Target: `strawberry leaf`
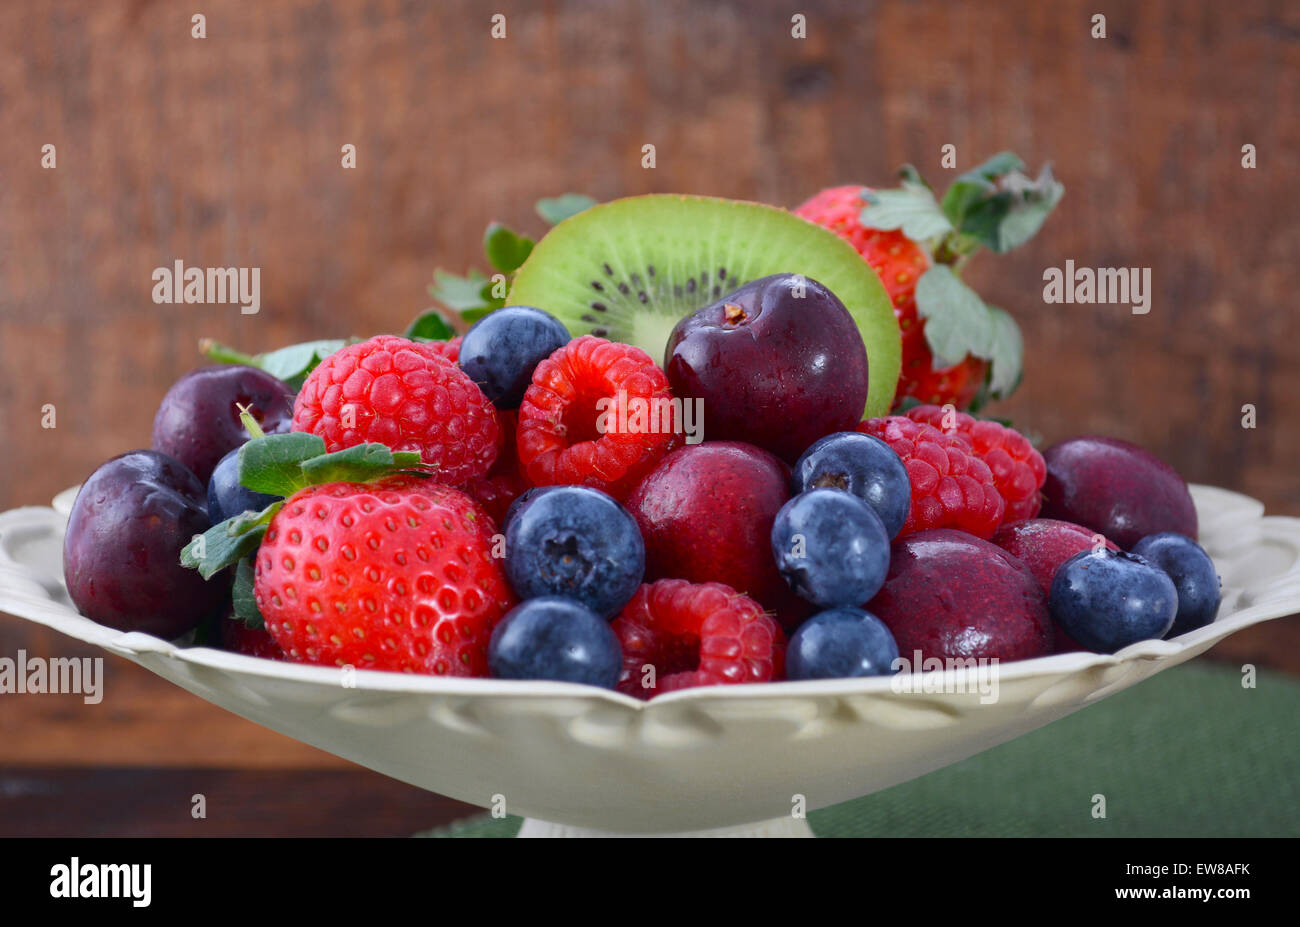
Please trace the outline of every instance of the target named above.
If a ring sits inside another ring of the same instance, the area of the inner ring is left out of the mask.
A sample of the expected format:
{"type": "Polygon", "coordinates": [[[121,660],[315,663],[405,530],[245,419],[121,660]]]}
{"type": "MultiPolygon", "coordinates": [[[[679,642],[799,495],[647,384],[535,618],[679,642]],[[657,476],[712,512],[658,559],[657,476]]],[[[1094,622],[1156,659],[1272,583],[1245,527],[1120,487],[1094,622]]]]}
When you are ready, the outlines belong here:
{"type": "Polygon", "coordinates": [[[501,305],[483,306],[461,312],[462,317],[466,322],[471,324],[497,309],[502,307],[503,303],[501,305]]]}
{"type": "Polygon", "coordinates": [[[420,453],[411,451],[393,452],[384,444],[366,443],[327,454],[322,438],[309,433],[294,432],[250,440],[243,445],[238,456],[240,484],[254,491],[286,497],[309,486],[332,482],[366,482],[401,470],[421,467],[420,453]]]}
{"type": "Polygon", "coordinates": [[[495,281],[489,280],[481,289],[480,294],[482,302],[482,307],[492,311],[505,305],[505,296],[508,295],[508,290],[500,296],[493,295],[497,285],[495,281]]]}
{"type": "Polygon", "coordinates": [[[953,225],[959,228],[969,208],[975,203],[996,193],[995,181],[999,176],[1024,167],[1024,162],[1012,152],[1004,151],[994,156],[975,168],[959,176],[947,190],[942,201],[942,209],[953,225]]]}
{"type": "Polygon", "coordinates": [[[502,223],[492,222],[487,227],[484,237],[484,249],[488,259],[492,266],[503,273],[508,274],[512,273],[522,265],[531,252],[535,244],[532,239],[518,235],[502,223]]]}
{"type": "Polygon", "coordinates": [[[250,440],[241,447],[238,457],[239,483],[252,491],[287,497],[310,484],[303,473],[303,462],[324,455],[326,451],[325,443],[318,435],[302,432],[291,432],[250,440]]]}
{"type": "Polygon", "coordinates": [[[535,205],[536,213],[550,225],[555,225],[570,217],[579,213],[592,206],[597,205],[598,201],[589,196],[575,193],[567,193],[555,198],[547,198],[539,199],[535,205]]]}
{"type": "Polygon", "coordinates": [[[929,183],[922,177],[914,165],[905,162],[900,168],[898,172],[898,176],[903,185],[910,184],[920,186],[933,193],[933,189],[929,183]]]}
{"type": "Polygon", "coordinates": [[[232,589],[232,610],[234,618],[242,621],[249,629],[263,629],[265,625],[264,618],[257,606],[254,591],[255,570],[251,559],[246,557],[239,560],[232,589]]]}
{"type": "Polygon", "coordinates": [[[306,377],[322,360],[356,340],[335,339],[306,342],[255,355],[250,355],[210,339],[202,339],[200,343],[200,352],[209,359],[222,363],[241,364],[255,367],[268,373],[295,388],[299,388],[306,377]]]}
{"type": "Polygon", "coordinates": [[[265,371],[287,382],[307,375],[322,361],[348,344],[347,340],[319,340],[290,346],[258,355],[258,366],[265,371]]]}
{"type": "Polygon", "coordinates": [[[480,270],[472,269],[463,277],[436,268],[434,272],[434,282],[429,288],[430,295],[448,308],[463,315],[466,310],[472,310],[483,306],[483,298],[481,294],[484,286],[489,283],[488,279],[480,270]]]}
{"type": "Polygon", "coordinates": [[[1018,324],[1005,310],[994,306],[987,306],[993,320],[993,335],[989,352],[990,370],[988,388],[993,397],[1000,399],[1009,396],[1018,386],[1023,374],[1023,341],[1018,324]]]}
{"type": "MultiPolygon", "coordinates": [[[[402,471],[421,471],[428,473],[432,468],[422,466],[419,452],[394,452],[385,445],[376,443],[364,444],[327,454],[323,440],[316,435],[293,432],[254,438],[241,447],[238,458],[240,483],[247,488],[287,498],[309,486],[341,481],[366,482],[402,471]]],[[[185,547],[180,558],[182,566],[198,569],[205,579],[236,563],[257,549],[269,523],[285,503],[281,499],[259,512],[243,512],[213,526],[185,547]]]]}
{"type": "Polygon", "coordinates": [[[369,443],[355,446],[300,462],[300,470],[308,485],[317,485],[333,482],[366,482],[389,474],[399,469],[419,466],[421,460],[419,452],[393,452],[385,444],[369,443]]]}
{"type": "Polygon", "coordinates": [[[256,550],[266,530],[267,525],[283,505],[283,501],[277,501],[259,513],[238,515],[211,527],[198,538],[190,542],[181,552],[180,561],[182,566],[198,570],[203,579],[209,579],[218,572],[237,563],[240,559],[256,550]]]}
{"type": "Polygon", "coordinates": [[[225,526],[227,535],[234,537],[254,529],[268,521],[266,515],[267,509],[259,511],[247,511],[230,517],[221,523],[225,526]]]}
{"type": "Polygon", "coordinates": [[[921,276],[917,283],[915,294],[919,316],[926,320],[925,335],[937,368],[959,364],[969,353],[985,359],[989,356],[994,336],[994,320],[988,308],[976,293],[959,279],[950,267],[935,264],[921,276]]]}
{"type": "Polygon", "coordinates": [[[1054,178],[1049,165],[1045,165],[1037,179],[1031,179],[1016,171],[1004,178],[1003,186],[1011,198],[1008,214],[999,227],[999,246],[994,249],[1000,253],[1019,247],[1035,235],[1048,216],[1064,196],[1065,186],[1054,178]]]}
{"type": "Polygon", "coordinates": [[[980,403],[1009,396],[1019,384],[1023,371],[1023,342],[1019,327],[1013,318],[1002,309],[988,305],[946,265],[934,265],[917,282],[916,297],[919,317],[926,319],[925,335],[937,368],[950,366],[964,360],[968,354],[990,362],[989,373],[980,394],[980,403]]]}
{"type": "Polygon", "coordinates": [[[892,190],[864,190],[862,195],[867,204],[860,214],[860,221],[864,226],[884,230],[900,229],[909,238],[917,242],[945,235],[953,230],[953,226],[938,204],[933,194],[924,184],[906,175],[901,188],[892,190]]]}
{"type": "Polygon", "coordinates": [[[407,328],[403,336],[411,340],[426,341],[445,341],[455,336],[455,332],[442,314],[435,309],[429,309],[416,318],[407,328]]]}
{"type": "Polygon", "coordinates": [[[1064,195],[1064,185],[1054,179],[1049,166],[1045,166],[1037,179],[1032,179],[1015,170],[1002,177],[978,198],[965,203],[959,231],[998,253],[1004,253],[1025,243],[1035,234],[1064,195]]]}

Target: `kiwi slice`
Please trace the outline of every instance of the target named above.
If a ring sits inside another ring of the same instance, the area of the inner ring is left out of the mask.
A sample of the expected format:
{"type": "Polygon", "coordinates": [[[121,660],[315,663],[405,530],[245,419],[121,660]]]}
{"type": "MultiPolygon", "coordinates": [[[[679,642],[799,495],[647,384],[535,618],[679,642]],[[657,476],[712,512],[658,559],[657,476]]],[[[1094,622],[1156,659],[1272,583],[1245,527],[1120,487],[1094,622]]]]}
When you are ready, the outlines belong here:
{"type": "Polygon", "coordinates": [[[864,417],[887,415],[895,393],[901,360],[900,334],[890,301],[876,273],[849,244],[830,231],[776,207],[749,202],[688,195],[654,194],[620,199],[590,208],[558,224],[538,243],[514,279],[508,303],[538,307],[556,316],[574,335],[591,334],[640,346],[661,364],[668,338],[678,320],[753,280],[776,273],[797,273],[821,282],[837,295],[857,322],[869,355],[869,392],[864,417]]]}

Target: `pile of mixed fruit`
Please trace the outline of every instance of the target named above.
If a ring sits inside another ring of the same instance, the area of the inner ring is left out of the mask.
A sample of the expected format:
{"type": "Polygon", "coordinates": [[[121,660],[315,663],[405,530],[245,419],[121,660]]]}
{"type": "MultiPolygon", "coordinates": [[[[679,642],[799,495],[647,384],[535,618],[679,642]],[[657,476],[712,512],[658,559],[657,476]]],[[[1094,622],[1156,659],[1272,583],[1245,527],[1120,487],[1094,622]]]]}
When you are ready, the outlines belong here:
{"type": "Polygon", "coordinates": [[[1011,661],[1075,650],[1113,652],[1139,640],[1180,635],[1214,620],[1221,592],[1213,563],[1196,542],[1197,516],[1186,484],[1172,468],[1133,444],[1102,437],[1075,437],[1042,452],[1008,424],[970,414],[1018,386],[1023,351],[1016,323],[961,282],[960,270],[976,250],[1009,251],[1033,235],[1064,192],[1048,170],[1033,179],[1006,153],[961,176],[940,200],[910,167],[898,189],[828,188],[795,210],[696,196],[648,195],[599,204],[573,194],[538,205],[554,227],[537,243],[494,222],[484,239],[495,276],[435,274],[434,296],[471,326],[460,336],[438,311],[423,314],[403,335],[305,343],[253,356],[205,341],[212,364],[187,374],[168,391],[155,418],[152,445],[105,462],[79,491],[64,543],[66,586],[80,613],[102,624],[278,660],[426,674],[580,682],[644,697],[693,686],[892,674],[906,658],[1011,661]]]}

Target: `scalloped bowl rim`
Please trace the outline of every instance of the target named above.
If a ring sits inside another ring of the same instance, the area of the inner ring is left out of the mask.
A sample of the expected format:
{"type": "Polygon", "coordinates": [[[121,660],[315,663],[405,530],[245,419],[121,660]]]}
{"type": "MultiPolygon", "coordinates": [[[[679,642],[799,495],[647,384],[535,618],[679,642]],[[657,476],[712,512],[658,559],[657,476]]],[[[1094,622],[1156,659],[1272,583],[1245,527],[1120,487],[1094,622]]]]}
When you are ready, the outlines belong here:
{"type": "MultiPolygon", "coordinates": [[[[612,690],[572,683],[423,675],[355,668],[351,688],[360,691],[418,693],[471,697],[529,697],[555,699],[591,698],[639,712],[687,702],[722,700],[760,700],[787,695],[872,695],[891,691],[905,673],[892,676],[698,687],[666,693],[646,702],[612,690]]],[[[340,668],[272,660],[204,647],[183,646],[140,632],[123,632],[91,621],[67,607],[64,619],[24,616],[86,642],[97,644],[125,656],[153,653],[212,668],[333,686],[338,685],[340,668]]],[[[1297,584],[1291,600],[1272,600],[1249,607],[1174,639],[1139,641],[1111,655],[1079,651],[998,663],[998,678],[1003,681],[1042,674],[1074,672],[1096,666],[1111,666],[1138,660],[1156,660],[1181,654],[1208,640],[1216,641],[1253,624],[1300,610],[1300,570],[1293,564],[1291,577],[1297,584]]],[[[1190,484],[1194,498],[1230,506],[1229,512],[1218,514],[1214,520],[1249,521],[1259,520],[1265,506],[1251,497],[1218,487],[1190,484]]],[[[919,678],[907,687],[914,693],[927,690],[926,681],[955,679],[964,671],[948,668],[909,674],[919,678]]],[[[53,498],[52,509],[65,518],[79,487],[72,487],[53,498]]],[[[1300,534],[1300,519],[1270,515],[1264,522],[1294,522],[1300,534]]],[[[50,508],[35,507],[34,512],[50,512],[50,508]]]]}

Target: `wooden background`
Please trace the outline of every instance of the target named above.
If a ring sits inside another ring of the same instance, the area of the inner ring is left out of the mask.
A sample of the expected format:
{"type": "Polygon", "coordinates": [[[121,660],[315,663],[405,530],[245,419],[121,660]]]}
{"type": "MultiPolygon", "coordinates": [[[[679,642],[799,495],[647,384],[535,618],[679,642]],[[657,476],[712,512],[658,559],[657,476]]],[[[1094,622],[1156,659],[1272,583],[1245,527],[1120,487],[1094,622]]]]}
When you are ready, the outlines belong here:
{"type": "MultiPolygon", "coordinates": [[[[1049,159],[1069,192],[1038,238],[1017,253],[977,258],[967,279],[1020,320],[1029,349],[1023,390],[999,410],[1050,442],[1082,431],[1112,434],[1147,445],[1192,479],[1256,495],[1274,512],[1300,516],[1297,471],[1300,355],[1295,181],[1300,137],[1300,8],[1283,0],[993,3],[909,2],[394,2],[9,2],[0,11],[0,508],[44,502],[114,454],[148,444],[153,413],[168,384],[199,362],[194,345],[205,334],[253,351],[308,338],[399,330],[425,306],[432,268],[479,264],[481,231],[491,218],[540,233],[533,200],[573,189],[604,199],[652,191],[697,192],[793,205],[830,183],[886,183],[906,160],[941,185],[940,146],[954,143],[962,170],[1006,147],[1036,166],[1049,159]],[[1150,266],[1155,288],[1149,316],[1116,306],[1044,306],[1041,273],[1070,259],[1080,266],[1150,266]],[[235,306],[154,305],[150,272],[179,259],[192,266],[261,266],[262,312],[244,317],[235,306]],[[1092,39],[1090,17],[1104,7],[1109,37],[1092,39]],[[807,14],[807,39],[790,38],[790,15],[807,14]],[[490,38],[490,16],[507,14],[507,39],[490,38]],[[207,15],[207,39],[190,38],[192,13],[207,15]],[[41,145],[57,145],[57,169],[41,169],[41,145]],[[341,145],[357,146],[357,169],[340,167],[341,145]],[[1244,143],[1258,147],[1258,169],[1241,168],[1244,143]],[[1258,428],[1240,427],[1244,403],[1257,406],[1258,428]],[[657,146],[657,168],[639,166],[644,143],[657,146]],[[44,404],[56,405],[57,428],[42,429],[44,404]]],[[[89,712],[54,699],[0,700],[0,765],[29,767],[108,763],[174,766],[344,767],[345,763],[252,726],[110,657],[106,705],[89,712]]],[[[1300,641],[1294,618],[1235,638],[1219,654],[1284,665],[1300,641]]],[[[0,651],[82,653],[67,641],[0,617],[0,651]]]]}

